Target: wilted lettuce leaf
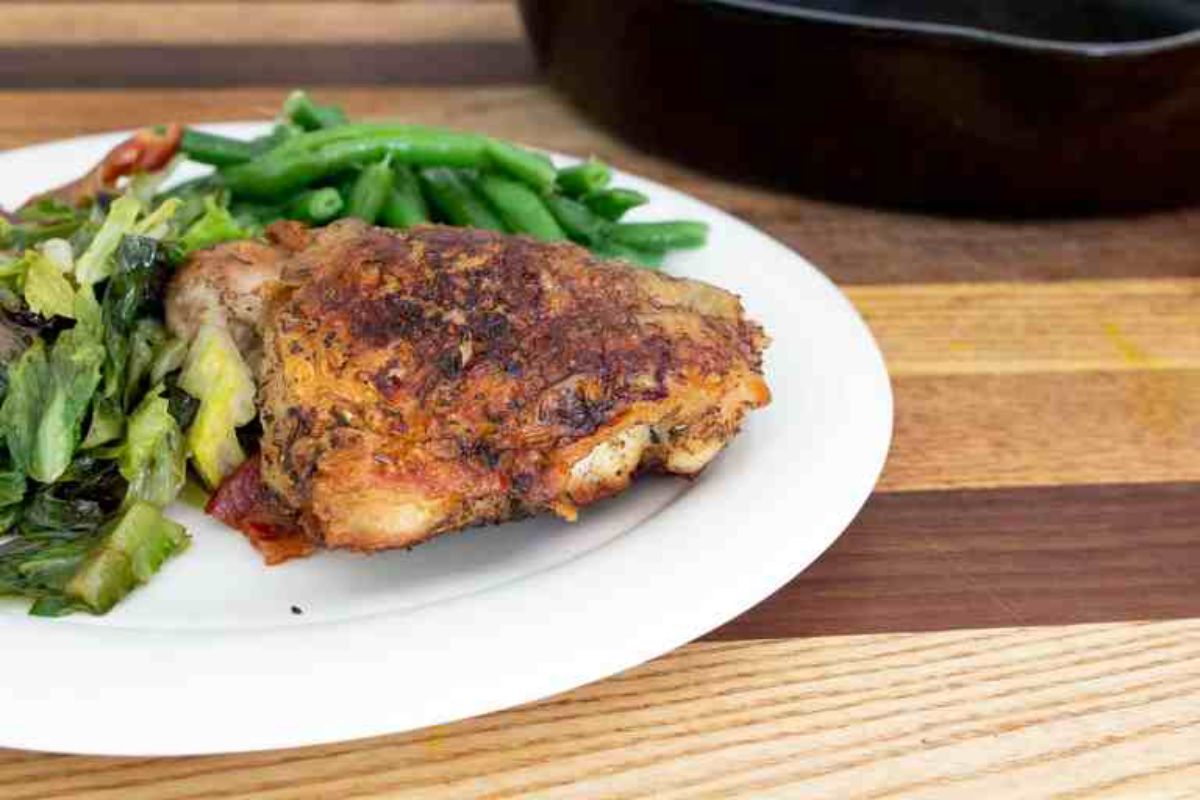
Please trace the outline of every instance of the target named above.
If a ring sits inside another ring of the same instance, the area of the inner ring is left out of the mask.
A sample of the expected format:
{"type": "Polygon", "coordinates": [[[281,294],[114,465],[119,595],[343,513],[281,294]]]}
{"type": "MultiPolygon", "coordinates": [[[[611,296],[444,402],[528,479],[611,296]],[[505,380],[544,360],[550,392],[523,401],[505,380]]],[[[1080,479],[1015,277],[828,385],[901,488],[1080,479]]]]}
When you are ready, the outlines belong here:
{"type": "Polygon", "coordinates": [[[45,344],[37,338],[8,370],[8,389],[3,403],[0,407],[0,428],[3,432],[11,459],[23,474],[31,473],[41,414],[51,389],[51,377],[45,344]]]}
{"type": "Polygon", "coordinates": [[[166,339],[165,327],[151,319],[145,318],[138,321],[129,337],[128,357],[123,397],[123,408],[130,409],[141,394],[158,351],[166,339]]]}
{"type": "Polygon", "coordinates": [[[61,333],[48,354],[40,338],[28,348],[9,373],[9,387],[0,411],[0,423],[11,457],[19,469],[30,477],[44,483],[50,483],[59,478],[69,465],[79,443],[82,421],[100,379],[100,369],[105,353],[93,330],[78,325],[61,333]]]}
{"type": "Polygon", "coordinates": [[[173,382],[168,380],[166,394],[169,404],[169,411],[182,430],[188,430],[194,420],[201,402],[173,382]]]}
{"type": "Polygon", "coordinates": [[[38,487],[26,502],[19,524],[23,535],[32,538],[73,538],[98,530],[120,505],[124,498],[127,485],[115,461],[82,454],[74,460],[57,483],[38,487]]]}
{"type": "Polygon", "coordinates": [[[27,265],[25,274],[23,295],[30,309],[45,317],[59,316],[69,318],[74,318],[74,307],[75,291],[69,280],[51,260],[40,253],[30,250],[25,258],[27,265]]]}
{"type": "Polygon", "coordinates": [[[129,333],[139,319],[157,310],[161,303],[160,298],[165,284],[167,265],[161,243],[150,237],[130,235],[122,238],[115,252],[114,270],[105,290],[103,304],[105,323],[124,333],[129,333]]]}
{"type": "Polygon", "coordinates": [[[88,212],[51,199],[44,199],[19,209],[13,224],[5,220],[0,223],[0,247],[19,250],[48,239],[70,237],[88,220],[88,212]]]}
{"type": "Polygon", "coordinates": [[[186,548],[190,541],[182,526],[164,517],[158,507],[142,502],[134,502],[106,529],[98,547],[92,550],[64,587],[65,595],[95,613],[104,613],[138,585],[146,582],[171,555],[186,548]]]}
{"type": "Polygon", "coordinates": [[[99,340],[103,338],[103,316],[101,307],[95,296],[93,289],[89,286],[82,286],[76,292],[75,299],[74,316],[76,320],[76,328],[92,338],[99,340]]]}
{"type": "Polygon", "coordinates": [[[203,198],[205,213],[186,230],[180,239],[180,244],[184,255],[226,241],[249,238],[253,232],[241,227],[226,208],[221,205],[210,195],[203,198]]]}
{"type": "Polygon", "coordinates": [[[117,440],[121,436],[124,429],[124,415],[120,406],[115,400],[105,397],[97,397],[92,409],[91,420],[86,434],[81,444],[81,449],[90,449],[117,440]]]}
{"type": "Polygon", "coordinates": [[[137,222],[133,229],[134,234],[160,240],[171,231],[173,219],[183,204],[179,198],[166,198],[155,207],[152,211],[137,222]]]}
{"type": "Polygon", "coordinates": [[[79,443],[82,421],[100,381],[105,352],[103,345],[91,336],[91,332],[77,326],[60,334],[50,353],[50,391],[39,421],[36,444],[28,474],[37,480],[48,483],[58,479],[69,464],[79,443]]]}
{"type": "Polygon", "coordinates": [[[23,500],[26,488],[25,476],[19,470],[12,469],[0,472],[0,507],[5,507],[19,503],[23,500]]]}
{"type": "MultiPolygon", "coordinates": [[[[19,505],[13,505],[0,508],[0,534],[5,534],[13,527],[21,516],[22,510],[19,505]]],[[[4,593],[0,590],[0,594],[4,593]]]]}
{"type": "Polygon", "coordinates": [[[103,222],[88,247],[78,259],[75,272],[77,281],[82,285],[94,284],[110,276],[114,270],[114,255],[123,237],[133,229],[137,217],[141,210],[141,204],[137,199],[130,196],[124,196],[113,201],[103,222]]]}
{"type": "Polygon", "coordinates": [[[6,533],[16,522],[22,511],[20,505],[24,498],[27,483],[23,474],[15,469],[10,469],[0,473],[0,535],[6,533]]]}
{"type": "Polygon", "coordinates": [[[159,312],[168,266],[163,247],[157,240],[141,236],[125,236],[115,254],[115,269],[105,288],[102,309],[106,355],[104,367],[104,396],[119,401],[124,411],[133,404],[156,347],[165,336],[160,325],[145,317],[159,312]]]}
{"type": "Polygon", "coordinates": [[[186,478],[186,466],[183,436],[179,426],[170,413],[168,400],[162,396],[163,387],[157,386],[148,392],[128,420],[126,435],[118,461],[121,473],[129,484],[129,497],[163,507],[175,499],[186,478]]]}
{"type": "Polygon", "coordinates": [[[21,222],[52,223],[76,218],[80,212],[72,206],[60,200],[50,197],[44,197],[36,201],[22,206],[16,213],[16,218],[21,222]]]}
{"type": "Polygon", "coordinates": [[[181,368],[185,360],[188,348],[188,344],[185,339],[173,337],[162,342],[155,353],[149,376],[149,383],[154,384],[163,382],[167,376],[181,368]]]}
{"type": "Polygon", "coordinates": [[[187,435],[187,444],[196,468],[209,487],[215,487],[244,460],[245,456],[237,438],[236,428],[253,420],[256,415],[254,403],[255,389],[252,375],[226,329],[216,325],[202,325],[192,342],[178,385],[201,402],[187,435]]]}
{"type": "Polygon", "coordinates": [[[39,598],[60,596],[69,580],[78,570],[89,552],[99,544],[98,534],[75,539],[54,541],[34,540],[17,537],[0,544],[0,594],[20,594],[39,598]]]}

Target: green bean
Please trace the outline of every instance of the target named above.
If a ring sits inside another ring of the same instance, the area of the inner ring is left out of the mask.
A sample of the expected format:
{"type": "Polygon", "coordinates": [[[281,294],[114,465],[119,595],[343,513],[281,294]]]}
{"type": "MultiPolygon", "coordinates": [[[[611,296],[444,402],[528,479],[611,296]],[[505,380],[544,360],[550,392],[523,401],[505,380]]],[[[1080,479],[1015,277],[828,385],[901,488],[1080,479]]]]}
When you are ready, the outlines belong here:
{"type": "Polygon", "coordinates": [[[504,141],[492,139],[488,141],[486,149],[489,162],[493,168],[528,185],[540,192],[548,191],[554,184],[556,172],[552,162],[543,154],[528,150],[504,141]]]}
{"type": "Polygon", "coordinates": [[[192,196],[201,196],[219,191],[221,185],[218,177],[214,174],[208,174],[184,181],[163,191],[156,197],[156,201],[174,197],[183,199],[192,196]]]}
{"type": "MultiPolygon", "coordinates": [[[[450,141],[460,144],[467,142],[473,148],[471,166],[486,166],[486,136],[430,126],[394,123],[352,123],[335,128],[305,132],[290,139],[273,154],[311,153],[331,145],[344,143],[398,139],[450,141]]],[[[437,163],[424,166],[439,166],[437,163]]]]}
{"type": "Polygon", "coordinates": [[[482,174],[476,180],[476,186],[512,232],[528,234],[543,241],[561,241],[567,237],[537,194],[523,183],[494,174],[482,174]]]}
{"type": "Polygon", "coordinates": [[[708,227],[705,223],[690,221],[672,221],[668,222],[622,223],[611,225],[606,233],[610,241],[637,249],[663,251],[672,249],[701,247],[706,243],[708,227]]]}
{"type": "Polygon", "coordinates": [[[289,218],[315,225],[321,225],[337,217],[345,206],[341,193],[335,187],[325,187],[304,192],[291,201],[286,208],[285,215],[289,218]]]}
{"type": "Polygon", "coordinates": [[[191,160],[220,167],[248,162],[255,157],[257,151],[251,143],[186,127],[180,141],[180,148],[191,160]]]}
{"type": "Polygon", "coordinates": [[[505,228],[500,220],[475,193],[469,183],[455,170],[444,168],[427,168],[420,172],[421,184],[432,204],[444,220],[454,225],[472,227],[504,232],[505,228]]]}
{"type": "Polygon", "coordinates": [[[402,164],[392,166],[394,180],[393,189],[383,206],[380,217],[384,225],[394,228],[407,228],[415,225],[429,222],[429,211],[416,176],[410,168],[402,164]]]}
{"type": "Polygon", "coordinates": [[[604,240],[609,223],[591,212],[586,206],[579,202],[561,195],[551,193],[542,198],[555,219],[570,238],[579,243],[591,246],[604,240]]]}
{"type": "Polygon", "coordinates": [[[611,168],[602,161],[592,158],[577,165],[565,168],[558,171],[555,182],[558,189],[568,196],[579,199],[605,188],[611,179],[611,168]]]}
{"type": "Polygon", "coordinates": [[[345,214],[349,217],[355,217],[373,225],[378,218],[381,210],[392,191],[394,180],[390,164],[385,161],[367,166],[356,179],[348,195],[345,214]]]}
{"type": "Polygon", "coordinates": [[[239,226],[246,228],[263,227],[279,219],[284,216],[284,211],[279,205],[258,203],[243,201],[239,201],[231,204],[229,212],[239,226]]]}
{"type": "Polygon", "coordinates": [[[257,155],[263,155],[302,133],[302,129],[290,124],[276,124],[269,134],[254,139],[249,142],[257,155]]]}
{"type": "Polygon", "coordinates": [[[394,162],[417,167],[477,167],[485,165],[487,138],[475,135],[409,126],[381,129],[385,132],[331,141],[311,149],[304,140],[311,136],[336,132],[340,129],[305,134],[295,137],[269,153],[251,162],[226,168],[222,173],[223,179],[235,194],[264,197],[285,195],[349,168],[364,165],[391,156],[394,162]]]}
{"type": "Polygon", "coordinates": [[[656,268],[662,265],[664,253],[660,251],[650,251],[629,247],[610,240],[604,240],[591,248],[596,255],[604,259],[622,259],[641,266],[651,268],[656,268]]]}
{"type": "Polygon", "coordinates": [[[283,106],[283,114],[295,124],[307,130],[316,130],[335,127],[346,124],[348,120],[343,110],[336,106],[323,106],[316,104],[303,90],[296,90],[289,95],[283,106]]]}
{"type": "Polygon", "coordinates": [[[584,204],[595,213],[607,220],[614,222],[620,220],[628,210],[646,204],[649,199],[646,195],[635,190],[623,188],[610,188],[588,194],[583,199],[584,204]]]}

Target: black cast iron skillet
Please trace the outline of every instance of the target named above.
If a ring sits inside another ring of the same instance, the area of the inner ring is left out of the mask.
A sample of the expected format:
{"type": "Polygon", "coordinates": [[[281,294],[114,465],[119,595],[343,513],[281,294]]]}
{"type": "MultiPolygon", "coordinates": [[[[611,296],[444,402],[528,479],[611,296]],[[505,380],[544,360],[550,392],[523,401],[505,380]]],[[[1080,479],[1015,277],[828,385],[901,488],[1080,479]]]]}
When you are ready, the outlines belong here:
{"type": "Polygon", "coordinates": [[[1200,0],[804,0],[520,0],[527,28],[549,79],[583,109],[641,146],[729,175],[763,180],[834,198],[968,213],[1073,214],[1179,205],[1200,199],[1200,0]]]}

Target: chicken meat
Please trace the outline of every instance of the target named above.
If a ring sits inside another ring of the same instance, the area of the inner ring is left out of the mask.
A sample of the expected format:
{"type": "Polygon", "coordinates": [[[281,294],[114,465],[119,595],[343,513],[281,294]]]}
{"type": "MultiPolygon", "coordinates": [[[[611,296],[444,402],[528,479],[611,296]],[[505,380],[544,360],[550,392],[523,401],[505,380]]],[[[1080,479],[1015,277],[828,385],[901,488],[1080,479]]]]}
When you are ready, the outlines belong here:
{"type": "Polygon", "coordinates": [[[261,360],[264,299],[263,291],[266,286],[279,278],[285,259],[308,245],[311,236],[305,227],[293,222],[278,222],[267,229],[267,243],[249,240],[231,242],[197,252],[183,264],[173,277],[166,296],[165,313],[167,326],[172,334],[189,341],[203,324],[216,324],[227,328],[244,359],[256,373],[261,360]]]}
{"type": "Polygon", "coordinates": [[[413,545],[445,531],[547,511],[574,520],[578,508],[623,490],[641,469],[693,475],[704,468],[737,431],[747,412],[770,402],[761,364],[767,338],[733,294],[698,281],[675,278],[616,262],[602,262],[580,247],[467,229],[431,226],[400,233],[344,220],[297,242],[251,251],[235,244],[214,248],[180,273],[171,289],[179,298],[204,273],[197,261],[221,265],[226,257],[261,259],[254,268],[279,274],[255,285],[253,314],[227,294],[222,302],[230,323],[246,323],[256,332],[239,340],[261,350],[258,399],[263,430],[260,459],[261,484],[245,497],[269,498],[273,531],[279,528],[280,510],[313,544],[366,551],[413,545]]]}

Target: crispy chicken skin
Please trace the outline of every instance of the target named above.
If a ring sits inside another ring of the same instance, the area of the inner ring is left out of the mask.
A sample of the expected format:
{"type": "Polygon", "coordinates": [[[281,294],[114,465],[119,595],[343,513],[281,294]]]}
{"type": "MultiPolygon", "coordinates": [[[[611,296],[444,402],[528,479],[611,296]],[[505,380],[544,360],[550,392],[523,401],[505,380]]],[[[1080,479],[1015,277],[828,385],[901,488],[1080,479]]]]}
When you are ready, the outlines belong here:
{"type": "Polygon", "coordinates": [[[733,437],[747,411],[767,404],[770,395],[761,374],[761,353],[768,341],[758,325],[746,319],[735,295],[697,281],[673,278],[618,263],[600,263],[582,248],[472,230],[431,226],[400,234],[347,220],[318,231],[309,246],[283,262],[281,281],[263,285],[263,354],[259,398],[263,428],[261,470],[266,486],[294,510],[308,535],[326,546],[366,550],[409,546],[445,531],[548,510],[572,520],[578,507],[623,490],[640,468],[694,475],[733,437]]]}

